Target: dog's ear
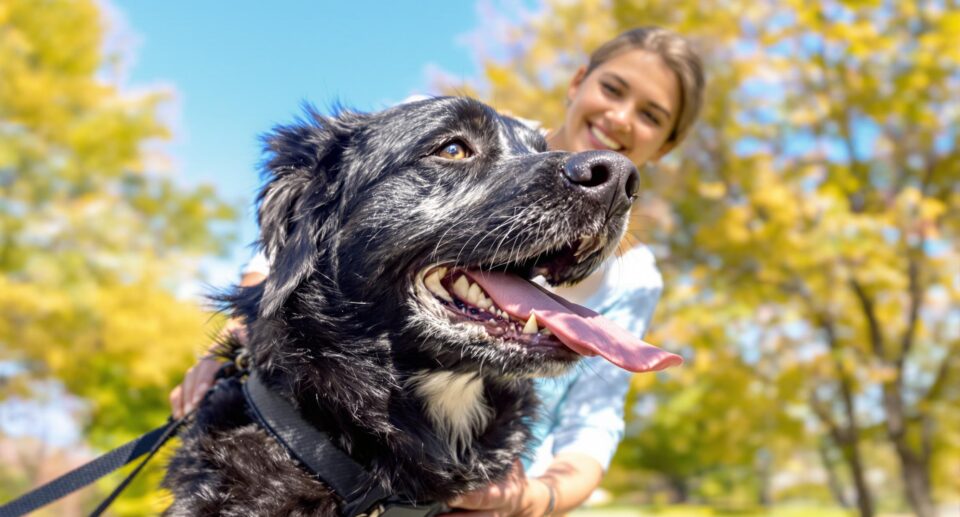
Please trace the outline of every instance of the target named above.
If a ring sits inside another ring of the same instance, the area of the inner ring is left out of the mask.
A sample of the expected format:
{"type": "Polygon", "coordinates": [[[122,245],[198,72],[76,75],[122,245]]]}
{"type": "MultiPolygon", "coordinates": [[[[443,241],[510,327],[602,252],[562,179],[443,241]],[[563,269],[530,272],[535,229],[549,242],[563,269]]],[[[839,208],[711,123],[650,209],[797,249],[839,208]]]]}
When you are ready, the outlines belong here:
{"type": "Polygon", "coordinates": [[[277,127],[263,138],[268,158],[264,167],[265,185],[258,198],[258,217],[260,229],[260,245],[271,262],[271,271],[265,282],[259,309],[259,317],[271,317],[280,309],[297,286],[312,273],[319,255],[318,243],[331,233],[338,217],[331,217],[337,209],[336,203],[343,178],[339,171],[339,157],[349,141],[352,128],[360,123],[357,116],[342,115],[335,119],[323,117],[312,108],[306,107],[307,117],[291,125],[277,127]]]}

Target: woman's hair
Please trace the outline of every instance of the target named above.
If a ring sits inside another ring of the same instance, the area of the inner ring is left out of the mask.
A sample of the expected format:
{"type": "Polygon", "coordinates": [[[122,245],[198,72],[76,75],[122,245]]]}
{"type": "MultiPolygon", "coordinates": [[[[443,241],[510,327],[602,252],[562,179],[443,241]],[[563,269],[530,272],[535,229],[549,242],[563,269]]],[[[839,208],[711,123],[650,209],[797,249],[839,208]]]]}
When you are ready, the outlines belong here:
{"type": "Polygon", "coordinates": [[[705,78],[701,59],[688,40],[678,34],[663,28],[650,26],[631,29],[606,42],[591,54],[586,70],[586,76],[600,65],[624,51],[639,49],[658,55],[675,74],[680,84],[680,110],[674,127],[667,141],[679,144],[687,135],[700,113],[704,100],[705,78]]]}

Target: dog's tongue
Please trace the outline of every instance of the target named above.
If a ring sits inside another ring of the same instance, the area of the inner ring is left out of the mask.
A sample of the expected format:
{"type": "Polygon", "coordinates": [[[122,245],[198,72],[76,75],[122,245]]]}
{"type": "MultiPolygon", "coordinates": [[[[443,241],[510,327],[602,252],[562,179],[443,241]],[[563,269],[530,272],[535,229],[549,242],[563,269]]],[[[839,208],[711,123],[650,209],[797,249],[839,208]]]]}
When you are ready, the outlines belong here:
{"type": "Polygon", "coordinates": [[[598,355],[624,369],[635,372],[656,371],[681,364],[684,360],[679,356],[665,351],[643,341],[596,312],[568,301],[522,278],[512,275],[487,271],[469,271],[469,276],[482,287],[498,307],[517,319],[527,320],[531,313],[535,313],[537,322],[548,329],[567,347],[582,355],[598,355]]]}

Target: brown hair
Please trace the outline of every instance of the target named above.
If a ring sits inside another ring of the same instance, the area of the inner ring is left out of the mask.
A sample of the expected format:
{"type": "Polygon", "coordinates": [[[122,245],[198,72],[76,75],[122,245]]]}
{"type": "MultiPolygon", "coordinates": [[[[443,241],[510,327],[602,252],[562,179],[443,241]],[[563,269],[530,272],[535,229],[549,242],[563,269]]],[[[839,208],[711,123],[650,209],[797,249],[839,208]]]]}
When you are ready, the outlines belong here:
{"type": "Polygon", "coordinates": [[[667,141],[677,144],[683,141],[699,115],[704,101],[705,86],[706,82],[701,58],[688,40],[676,33],[660,27],[649,26],[631,29],[606,42],[591,54],[585,75],[588,75],[596,68],[623,51],[638,49],[657,54],[675,74],[680,84],[680,108],[675,125],[667,141]]]}

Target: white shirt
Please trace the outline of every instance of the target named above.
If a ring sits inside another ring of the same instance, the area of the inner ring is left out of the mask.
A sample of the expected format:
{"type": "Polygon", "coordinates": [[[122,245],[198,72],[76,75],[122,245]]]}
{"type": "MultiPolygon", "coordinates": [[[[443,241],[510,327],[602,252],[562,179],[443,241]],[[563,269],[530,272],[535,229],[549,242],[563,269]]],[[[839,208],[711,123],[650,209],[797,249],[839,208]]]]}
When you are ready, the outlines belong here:
{"type": "MultiPolygon", "coordinates": [[[[606,470],[624,433],[624,404],[632,374],[597,356],[583,359],[572,373],[557,379],[537,379],[536,386],[543,405],[540,419],[534,427],[534,434],[537,439],[532,457],[523,463],[528,476],[537,476],[544,472],[557,454],[564,452],[578,452],[593,458],[606,470]]],[[[556,293],[569,300],[597,311],[638,337],[642,337],[646,331],[663,287],[662,279],[650,249],[641,245],[630,250],[621,256],[608,258],[598,271],[574,287],[555,289],[556,293]]]]}

